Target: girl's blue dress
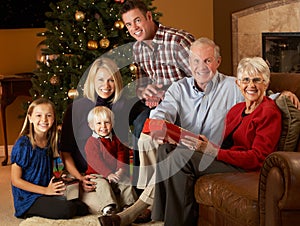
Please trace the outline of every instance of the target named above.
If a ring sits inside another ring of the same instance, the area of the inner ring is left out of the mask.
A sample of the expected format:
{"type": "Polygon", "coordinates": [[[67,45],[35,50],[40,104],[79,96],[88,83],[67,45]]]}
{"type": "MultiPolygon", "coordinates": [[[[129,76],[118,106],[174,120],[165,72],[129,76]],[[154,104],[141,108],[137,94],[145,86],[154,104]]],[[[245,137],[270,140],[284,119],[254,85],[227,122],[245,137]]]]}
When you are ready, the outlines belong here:
{"type": "MultiPolygon", "coordinates": [[[[49,153],[48,148],[41,148],[37,147],[33,149],[33,147],[28,137],[27,136],[23,136],[18,139],[13,147],[11,155],[11,164],[15,163],[22,168],[22,179],[34,184],[42,186],[47,187],[51,179],[52,173],[52,162],[51,164],[52,157],[49,153]]],[[[22,217],[23,215],[42,194],[38,194],[26,191],[16,187],[12,185],[12,191],[14,200],[15,214],[16,217],[22,217]]]]}

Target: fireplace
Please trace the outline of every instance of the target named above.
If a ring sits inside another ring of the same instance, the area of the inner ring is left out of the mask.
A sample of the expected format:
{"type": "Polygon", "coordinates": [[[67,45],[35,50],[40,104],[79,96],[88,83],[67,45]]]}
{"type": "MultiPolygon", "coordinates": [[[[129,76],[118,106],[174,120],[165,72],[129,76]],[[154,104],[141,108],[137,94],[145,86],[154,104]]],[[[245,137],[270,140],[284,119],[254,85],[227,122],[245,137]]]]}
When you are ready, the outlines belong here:
{"type": "Polygon", "coordinates": [[[232,13],[232,60],[233,74],[236,75],[236,69],[239,61],[244,57],[261,56],[268,60],[271,66],[272,72],[296,72],[300,73],[299,64],[299,44],[300,22],[300,0],[276,0],[258,5],[236,12],[232,13]]]}
{"type": "Polygon", "coordinates": [[[300,32],[267,32],[262,34],[262,57],[269,63],[271,72],[281,72],[296,73],[300,73],[300,32]]]}

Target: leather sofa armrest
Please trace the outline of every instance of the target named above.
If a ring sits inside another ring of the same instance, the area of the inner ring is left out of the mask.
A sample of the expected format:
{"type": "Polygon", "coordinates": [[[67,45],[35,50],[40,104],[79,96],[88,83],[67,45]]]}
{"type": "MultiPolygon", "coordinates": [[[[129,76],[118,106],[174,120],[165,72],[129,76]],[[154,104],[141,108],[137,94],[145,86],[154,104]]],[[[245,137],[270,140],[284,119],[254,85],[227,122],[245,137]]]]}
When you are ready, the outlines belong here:
{"type": "Polygon", "coordinates": [[[259,191],[260,222],[260,225],[278,225],[274,222],[280,222],[280,217],[283,211],[294,210],[300,210],[300,195],[299,191],[300,185],[300,153],[296,152],[274,152],[267,157],[260,172],[259,191]]]}

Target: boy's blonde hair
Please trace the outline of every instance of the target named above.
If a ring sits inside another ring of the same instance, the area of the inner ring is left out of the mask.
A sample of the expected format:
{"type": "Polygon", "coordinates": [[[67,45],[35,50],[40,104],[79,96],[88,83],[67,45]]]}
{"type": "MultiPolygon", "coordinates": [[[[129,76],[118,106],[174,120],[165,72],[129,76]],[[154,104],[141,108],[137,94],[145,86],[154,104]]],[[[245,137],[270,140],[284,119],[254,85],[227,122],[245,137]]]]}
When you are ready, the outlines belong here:
{"type": "Polygon", "coordinates": [[[40,98],[35,100],[29,105],[27,112],[19,137],[22,136],[28,136],[30,141],[34,148],[36,147],[36,143],[34,137],[34,127],[32,123],[30,123],[29,118],[32,114],[35,107],[42,104],[49,104],[51,107],[53,111],[54,115],[54,121],[52,126],[48,132],[47,136],[48,138],[48,143],[53,155],[53,157],[57,157],[59,156],[58,151],[58,144],[57,146],[58,140],[57,121],[56,117],[55,106],[49,99],[44,98],[40,98]]]}
{"type": "Polygon", "coordinates": [[[88,122],[89,125],[93,123],[94,123],[95,118],[110,119],[113,127],[114,125],[114,113],[108,108],[104,106],[97,106],[90,110],[90,111],[87,118],[88,122]]]}

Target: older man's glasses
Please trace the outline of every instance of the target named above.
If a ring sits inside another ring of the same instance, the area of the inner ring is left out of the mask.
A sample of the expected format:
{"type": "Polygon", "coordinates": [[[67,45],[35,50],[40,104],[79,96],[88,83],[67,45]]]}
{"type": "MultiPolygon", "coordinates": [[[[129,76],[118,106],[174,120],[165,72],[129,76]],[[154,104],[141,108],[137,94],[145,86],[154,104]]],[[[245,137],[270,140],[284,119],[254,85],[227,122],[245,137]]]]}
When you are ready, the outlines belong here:
{"type": "Polygon", "coordinates": [[[260,84],[264,82],[264,81],[266,81],[261,78],[255,77],[257,78],[252,78],[252,79],[248,77],[243,78],[238,80],[243,84],[248,84],[252,81],[253,84],[260,84]]]}

